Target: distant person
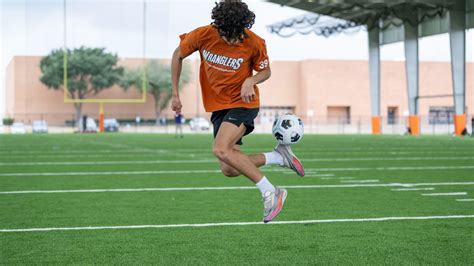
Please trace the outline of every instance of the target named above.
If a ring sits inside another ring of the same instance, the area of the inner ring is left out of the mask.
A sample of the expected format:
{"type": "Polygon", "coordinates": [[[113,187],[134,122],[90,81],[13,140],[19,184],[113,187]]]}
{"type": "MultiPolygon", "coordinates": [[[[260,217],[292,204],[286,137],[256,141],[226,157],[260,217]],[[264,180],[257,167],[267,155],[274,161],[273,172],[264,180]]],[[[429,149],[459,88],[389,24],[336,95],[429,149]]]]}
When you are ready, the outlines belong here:
{"type": "Polygon", "coordinates": [[[179,138],[178,137],[182,138],[184,137],[183,132],[182,125],[184,122],[184,118],[182,114],[180,113],[176,113],[175,118],[175,124],[176,128],[175,133],[175,138],[179,138]]]}
{"type": "Polygon", "coordinates": [[[87,122],[88,116],[86,115],[85,114],[82,118],[82,132],[87,132],[87,122]]]}
{"type": "Polygon", "coordinates": [[[263,221],[266,223],[273,220],[282,210],[288,192],[284,189],[274,186],[260,171],[258,167],[271,164],[275,164],[293,169],[300,176],[304,176],[304,169],[302,164],[287,145],[278,145],[272,152],[250,155],[244,154],[240,149],[243,137],[251,133],[254,129],[254,120],[258,115],[260,103],[258,89],[256,85],[263,82],[269,78],[271,74],[265,41],[250,30],[255,20],[255,14],[249,10],[247,4],[237,0],[225,0],[216,3],[212,11],[212,23],[181,35],[179,47],[175,49],[172,59],[172,87],[173,91],[172,110],[179,114],[182,108],[179,93],[179,82],[182,66],[182,60],[198,50],[201,56],[200,77],[200,82],[205,110],[212,113],[211,120],[214,126],[214,137],[213,152],[219,160],[221,170],[224,175],[234,177],[242,174],[254,182],[262,194],[264,209],[263,221]],[[254,76],[253,71],[257,72],[254,76]]]}
{"type": "Polygon", "coordinates": [[[471,136],[474,137],[474,115],[471,120],[471,136]]]}
{"type": "Polygon", "coordinates": [[[166,117],[162,117],[158,120],[160,121],[160,125],[164,126],[167,125],[167,121],[166,117]]]}
{"type": "Polygon", "coordinates": [[[141,121],[141,117],[138,115],[136,115],[135,120],[137,126],[139,126],[139,125],[141,121]]]}

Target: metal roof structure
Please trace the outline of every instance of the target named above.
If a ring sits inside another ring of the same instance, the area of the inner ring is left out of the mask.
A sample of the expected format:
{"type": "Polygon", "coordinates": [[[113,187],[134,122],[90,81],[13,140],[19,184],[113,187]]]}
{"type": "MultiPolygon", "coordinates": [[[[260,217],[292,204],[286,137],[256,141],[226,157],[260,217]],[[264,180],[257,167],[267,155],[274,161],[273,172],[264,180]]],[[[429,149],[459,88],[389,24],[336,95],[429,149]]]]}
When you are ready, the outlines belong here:
{"type": "Polygon", "coordinates": [[[312,12],[307,14],[268,26],[270,32],[285,37],[290,37],[297,33],[302,34],[308,34],[313,33],[327,37],[335,33],[346,32],[350,30],[365,28],[368,33],[369,63],[369,74],[371,98],[373,134],[381,134],[380,75],[380,45],[396,42],[403,41],[405,50],[405,64],[409,113],[409,133],[416,135],[420,133],[419,118],[419,100],[423,97],[419,95],[419,51],[418,38],[427,36],[445,33],[449,33],[451,57],[451,68],[453,84],[453,100],[455,111],[455,131],[457,135],[466,134],[466,110],[465,106],[466,88],[466,29],[474,28],[474,0],[267,0],[271,2],[312,12]]]}
{"type": "Polygon", "coordinates": [[[328,37],[335,33],[343,32],[346,33],[352,33],[360,31],[364,26],[359,25],[354,22],[312,13],[307,13],[293,18],[266,26],[269,31],[282,37],[290,37],[298,34],[307,35],[313,33],[317,35],[328,37]]]}
{"type": "MultiPolygon", "coordinates": [[[[363,26],[367,27],[367,30],[378,27],[381,33],[381,44],[385,44],[402,41],[404,40],[403,26],[406,21],[410,25],[419,27],[419,37],[423,37],[433,35],[445,33],[449,32],[448,11],[459,8],[464,8],[456,4],[456,0],[338,0],[269,0],[269,2],[304,10],[311,12],[305,15],[289,19],[282,22],[271,25],[268,27],[271,32],[279,34],[283,29],[287,32],[280,36],[294,35],[296,33],[307,34],[312,32],[319,35],[328,36],[334,33],[342,32],[348,29],[363,26]],[[337,19],[328,24],[327,22],[322,24],[320,18],[324,16],[329,16],[337,19]],[[307,25],[302,28],[303,24],[307,25]]],[[[474,28],[474,0],[467,0],[463,11],[466,11],[466,28],[474,28]]]]}

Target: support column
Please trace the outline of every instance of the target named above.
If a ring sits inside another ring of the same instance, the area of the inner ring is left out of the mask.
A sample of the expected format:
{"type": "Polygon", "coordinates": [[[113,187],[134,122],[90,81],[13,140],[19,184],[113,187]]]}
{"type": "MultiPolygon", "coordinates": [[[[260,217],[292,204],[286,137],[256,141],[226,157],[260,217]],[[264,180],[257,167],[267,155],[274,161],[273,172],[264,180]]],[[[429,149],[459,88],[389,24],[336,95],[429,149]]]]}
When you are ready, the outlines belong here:
{"type": "Polygon", "coordinates": [[[371,98],[372,120],[372,134],[376,135],[381,134],[381,128],[380,105],[380,46],[379,31],[378,26],[368,31],[369,55],[369,68],[370,86],[371,98]]]}
{"type": "Polygon", "coordinates": [[[456,0],[452,9],[449,10],[449,32],[450,40],[451,62],[453,93],[455,113],[454,122],[456,135],[461,135],[465,132],[466,128],[465,96],[465,76],[466,72],[465,61],[466,61],[465,42],[466,14],[465,11],[465,1],[460,0],[456,0]]]}
{"type": "Polygon", "coordinates": [[[420,120],[418,114],[419,110],[418,106],[419,86],[419,72],[418,49],[418,26],[413,26],[406,22],[405,21],[404,27],[405,41],[404,39],[405,53],[405,64],[407,84],[408,96],[409,118],[409,132],[413,135],[420,135],[420,120]]]}
{"type": "Polygon", "coordinates": [[[105,132],[104,127],[104,109],[103,104],[104,106],[103,102],[100,102],[99,111],[99,132],[101,133],[105,132]]]}

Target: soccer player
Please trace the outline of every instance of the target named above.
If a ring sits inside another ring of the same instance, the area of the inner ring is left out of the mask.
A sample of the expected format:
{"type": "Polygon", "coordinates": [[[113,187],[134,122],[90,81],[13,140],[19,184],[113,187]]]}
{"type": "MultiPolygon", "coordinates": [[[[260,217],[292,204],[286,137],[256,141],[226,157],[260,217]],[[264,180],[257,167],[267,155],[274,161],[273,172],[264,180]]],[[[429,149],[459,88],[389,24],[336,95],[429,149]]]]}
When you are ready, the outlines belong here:
{"type": "Polygon", "coordinates": [[[184,118],[182,114],[180,113],[176,113],[175,118],[175,138],[179,138],[178,137],[182,138],[184,137],[183,132],[182,126],[184,118]]]}
{"type": "Polygon", "coordinates": [[[250,30],[255,21],[255,14],[249,10],[247,4],[237,0],[224,0],[216,4],[212,11],[213,22],[209,25],[198,28],[186,34],[180,35],[180,44],[173,53],[172,62],[172,86],[173,90],[172,105],[172,110],[177,113],[181,112],[182,106],[179,95],[179,79],[182,67],[182,60],[194,52],[199,51],[201,60],[200,71],[200,81],[204,106],[207,112],[212,112],[211,120],[214,128],[214,137],[213,152],[219,160],[221,172],[225,175],[231,177],[238,176],[242,174],[254,182],[261,192],[264,204],[264,210],[263,221],[266,223],[274,219],[281,211],[287,195],[287,190],[275,186],[261,173],[258,167],[265,165],[275,164],[292,169],[300,176],[304,176],[304,167],[288,145],[279,145],[271,152],[260,154],[248,155],[241,152],[242,137],[252,132],[254,128],[254,120],[257,116],[259,109],[259,92],[256,85],[270,78],[271,72],[264,40],[250,30]]]}

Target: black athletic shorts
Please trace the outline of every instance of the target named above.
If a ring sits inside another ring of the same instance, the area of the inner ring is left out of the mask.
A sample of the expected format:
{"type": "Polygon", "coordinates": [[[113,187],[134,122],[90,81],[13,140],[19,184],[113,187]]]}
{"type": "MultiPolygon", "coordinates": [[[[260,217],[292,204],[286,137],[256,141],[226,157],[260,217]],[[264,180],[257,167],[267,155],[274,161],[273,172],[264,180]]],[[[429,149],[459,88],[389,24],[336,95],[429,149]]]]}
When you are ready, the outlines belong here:
{"type": "MultiPolygon", "coordinates": [[[[231,109],[226,109],[212,112],[211,121],[213,124],[213,128],[214,138],[216,137],[219,129],[223,121],[229,122],[239,127],[243,123],[246,127],[246,131],[243,136],[250,134],[254,129],[254,120],[257,116],[260,108],[233,108],[231,109]]],[[[238,145],[243,145],[241,137],[236,143],[238,145]]]]}

